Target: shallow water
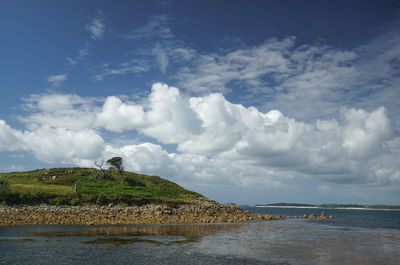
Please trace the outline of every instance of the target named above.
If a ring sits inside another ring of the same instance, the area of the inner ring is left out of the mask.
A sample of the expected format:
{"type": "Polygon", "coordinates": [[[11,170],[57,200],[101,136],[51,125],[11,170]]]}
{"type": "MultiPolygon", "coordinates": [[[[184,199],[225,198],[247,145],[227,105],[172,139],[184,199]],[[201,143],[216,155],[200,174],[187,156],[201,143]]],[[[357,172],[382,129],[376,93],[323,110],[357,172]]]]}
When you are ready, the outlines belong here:
{"type": "MultiPolygon", "coordinates": [[[[346,225],[345,213],[341,214],[337,212],[338,218],[332,221],[327,220],[319,221],[300,219],[230,224],[153,225],[95,226],[65,226],[61,225],[6,227],[0,227],[0,264],[179,264],[397,264],[400,259],[400,229],[387,227],[396,226],[398,213],[383,214],[381,220],[392,219],[392,224],[382,221],[382,228],[378,225],[368,226],[359,220],[369,216],[379,224],[379,213],[352,212],[346,214],[354,217],[356,221],[349,219],[346,225]]],[[[251,209],[251,211],[263,213],[269,209],[251,209]]],[[[320,213],[313,208],[313,213],[320,213]]]]}
{"type": "MultiPolygon", "coordinates": [[[[335,218],[328,223],[331,225],[346,227],[373,228],[382,229],[380,228],[396,229],[400,229],[400,211],[396,210],[353,210],[343,209],[321,208],[283,208],[255,207],[243,206],[243,208],[254,213],[275,215],[294,216],[301,216],[305,214],[308,215],[312,213],[319,215],[322,211],[327,215],[333,215],[335,218]]],[[[323,225],[326,221],[320,221],[323,225]]]]}

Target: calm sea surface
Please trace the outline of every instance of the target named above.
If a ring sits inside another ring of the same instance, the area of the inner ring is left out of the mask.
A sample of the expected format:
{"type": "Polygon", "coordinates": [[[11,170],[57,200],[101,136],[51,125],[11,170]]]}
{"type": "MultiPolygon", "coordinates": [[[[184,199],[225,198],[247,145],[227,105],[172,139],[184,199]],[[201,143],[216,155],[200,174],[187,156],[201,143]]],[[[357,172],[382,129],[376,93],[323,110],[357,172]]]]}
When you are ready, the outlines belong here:
{"type": "Polygon", "coordinates": [[[69,226],[61,225],[0,227],[0,264],[205,264],[400,264],[400,211],[317,209],[275,208],[266,208],[244,207],[254,213],[294,216],[313,213],[320,215],[321,211],[334,216],[335,220],[322,220],[290,219],[275,221],[226,224],[155,225],[91,226],[69,226]]]}

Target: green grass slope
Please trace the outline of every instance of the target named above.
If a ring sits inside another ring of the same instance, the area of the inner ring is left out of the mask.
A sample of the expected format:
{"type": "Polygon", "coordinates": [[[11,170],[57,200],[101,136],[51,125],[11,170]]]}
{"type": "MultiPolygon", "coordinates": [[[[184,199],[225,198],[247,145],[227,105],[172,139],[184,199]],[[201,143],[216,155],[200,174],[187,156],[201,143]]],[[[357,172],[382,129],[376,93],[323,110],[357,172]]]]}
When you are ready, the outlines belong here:
{"type": "Polygon", "coordinates": [[[43,169],[25,172],[0,173],[0,204],[7,205],[31,205],[44,203],[58,205],[77,205],[92,204],[105,205],[112,203],[123,205],[141,205],[149,203],[167,203],[171,204],[194,203],[200,200],[210,200],[200,194],[185,189],[177,184],[157,176],[152,176],[124,171],[122,184],[118,172],[114,170],[105,170],[105,176],[103,176],[99,170],[92,168],[54,168],[52,169],[43,169]]]}

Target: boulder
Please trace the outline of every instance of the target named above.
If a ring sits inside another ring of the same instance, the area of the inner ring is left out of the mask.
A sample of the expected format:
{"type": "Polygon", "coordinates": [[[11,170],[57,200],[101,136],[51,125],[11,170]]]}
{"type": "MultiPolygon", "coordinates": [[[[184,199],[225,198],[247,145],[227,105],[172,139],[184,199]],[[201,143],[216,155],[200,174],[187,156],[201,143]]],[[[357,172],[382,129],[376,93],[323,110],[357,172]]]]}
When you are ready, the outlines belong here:
{"type": "Polygon", "coordinates": [[[311,214],[307,217],[310,219],[317,219],[317,216],[315,214],[311,214]]]}
{"type": "Polygon", "coordinates": [[[318,217],[321,219],[326,219],[329,217],[327,216],[326,216],[324,212],[321,212],[320,216],[318,217]]]}

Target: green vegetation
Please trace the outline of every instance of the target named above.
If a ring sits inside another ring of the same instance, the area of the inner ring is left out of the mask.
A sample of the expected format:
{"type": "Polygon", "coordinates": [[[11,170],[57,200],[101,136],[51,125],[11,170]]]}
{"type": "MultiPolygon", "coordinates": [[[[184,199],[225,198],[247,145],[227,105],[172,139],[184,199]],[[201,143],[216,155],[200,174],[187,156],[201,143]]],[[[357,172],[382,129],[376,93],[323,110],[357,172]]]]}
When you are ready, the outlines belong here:
{"type": "Polygon", "coordinates": [[[200,199],[209,200],[200,194],[185,189],[177,184],[157,176],[152,176],[125,171],[121,171],[117,168],[106,170],[103,169],[99,170],[92,168],[76,168],[63,168],[43,169],[26,172],[0,173],[0,204],[5,205],[32,205],[44,203],[55,205],[84,205],[89,204],[106,205],[110,203],[122,205],[140,205],[150,203],[158,203],[162,202],[171,204],[194,203],[200,199]]]}
{"type": "Polygon", "coordinates": [[[112,169],[116,169],[120,175],[121,183],[123,182],[123,164],[122,157],[114,157],[108,160],[107,159],[107,164],[111,166],[112,169]]]}
{"type": "Polygon", "coordinates": [[[5,204],[5,203],[8,198],[10,193],[11,193],[10,186],[8,181],[3,179],[0,179],[0,203],[5,204]]]}

